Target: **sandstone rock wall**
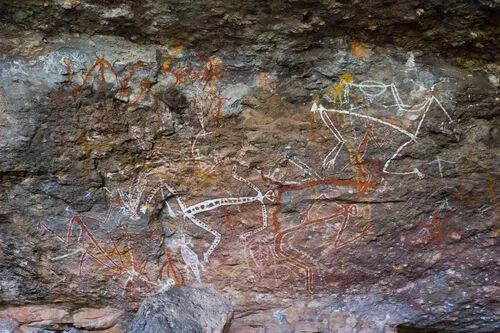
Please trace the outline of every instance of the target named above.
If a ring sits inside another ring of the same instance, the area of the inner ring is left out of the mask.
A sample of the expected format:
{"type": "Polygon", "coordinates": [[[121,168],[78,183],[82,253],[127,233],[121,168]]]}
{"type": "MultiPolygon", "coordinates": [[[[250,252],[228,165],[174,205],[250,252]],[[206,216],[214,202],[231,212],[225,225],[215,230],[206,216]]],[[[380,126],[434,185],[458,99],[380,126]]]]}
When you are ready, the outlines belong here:
{"type": "MultiPolygon", "coordinates": [[[[469,332],[493,332],[500,327],[498,253],[500,230],[498,68],[489,51],[477,52],[461,46],[451,51],[440,37],[467,42],[463,34],[474,34],[487,49],[498,31],[488,25],[471,27],[475,21],[497,11],[494,2],[479,2],[469,16],[460,16],[470,3],[446,7],[464,21],[456,35],[448,27],[437,36],[415,33],[414,45],[393,30],[402,22],[388,19],[387,37],[357,30],[348,16],[338,28],[320,12],[330,8],[332,16],[364,13],[380,20],[383,10],[333,2],[316,7],[289,3],[280,8],[258,2],[242,14],[225,2],[190,8],[183,2],[182,13],[159,3],[143,12],[127,3],[102,5],[90,2],[2,4],[3,46],[0,67],[0,253],[1,327],[11,331],[25,327],[64,331],[122,329],[145,296],[184,285],[208,284],[237,300],[231,332],[291,332],[295,330],[331,332],[384,332],[422,328],[469,332]],[[112,308],[113,325],[98,326],[104,319],[77,325],[79,314],[112,308]],[[217,32],[213,26],[228,29],[244,39],[236,43],[225,29],[217,32]],[[184,31],[185,38],[174,39],[173,25],[184,31]],[[19,316],[33,306],[33,314],[19,316]]],[[[422,11],[403,10],[416,17],[445,8],[435,3],[422,11]]],[[[359,30],[368,23],[359,18],[359,30]]]]}

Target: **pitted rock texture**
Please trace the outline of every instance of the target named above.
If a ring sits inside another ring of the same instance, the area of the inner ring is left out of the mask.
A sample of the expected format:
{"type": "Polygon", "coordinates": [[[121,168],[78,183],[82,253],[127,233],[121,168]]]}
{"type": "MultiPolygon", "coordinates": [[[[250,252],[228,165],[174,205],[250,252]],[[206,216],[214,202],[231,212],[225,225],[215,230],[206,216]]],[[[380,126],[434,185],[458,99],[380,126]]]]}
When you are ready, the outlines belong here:
{"type": "Polygon", "coordinates": [[[197,287],[181,287],[161,293],[155,295],[145,300],[139,309],[138,313],[125,332],[128,333],[169,333],[167,332],[178,333],[190,332],[197,333],[207,332],[222,333],[228,331],[233,314],[231,300],[226,296],[221,294],[211,287],[205,286],[197,287]]]}
{"type": "Polygon", "coordinates": [[[122,332],[144,299],[156,293],[207,284],[235,299],[231,332],[355,331],[372,332],[439,330],[454,332],[495,332],[499,329],[500,155],[500,114],[498,106],[498,64],[493,61],[498,29],[485,19],[498,11],[495,2],[321,2],[248,3],[256,12],[242,10],[248,26],[232,19],[237,3],[176,4],[175,8],[158,1],[140,8],[126,2],[51,1],[3,3],[0,72],[0,274],[1,328],[10,331],[21,329],[122,332]],[[360,11],[372,20],[388,22],[383,34],[373,32],[359,16],[360,11]],[[405,6],[415,6],[415,32],[401,22],[414,14],[405,6]],[[219,9],[228,13],[225,24],[211,19],[219,9]],[[470,47],[469,36],[485,47],[479,52],[470,47]],[[430,23],[446,11],[443,26],[430,23]],[[102,317],[88,309],[111,310],[102,317]],[[26,306],[38,309],[26,315],[26,306]],[[293,20],[303,21],[298,31],[293,20]],[[299,16],[287,15],[292,8],[299,16]],[[317,11],[303,11],[314,5],[317,11]]]}

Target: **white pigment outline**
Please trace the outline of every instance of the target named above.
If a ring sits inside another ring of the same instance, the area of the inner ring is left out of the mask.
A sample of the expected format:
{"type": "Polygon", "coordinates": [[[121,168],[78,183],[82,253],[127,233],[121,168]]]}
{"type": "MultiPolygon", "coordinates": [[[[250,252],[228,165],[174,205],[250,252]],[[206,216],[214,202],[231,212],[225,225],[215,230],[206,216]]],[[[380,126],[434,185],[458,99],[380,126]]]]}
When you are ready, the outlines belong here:
{"type": "Polygon", "coordinates": [[[171,184],[161,182],[156,186],[148,197],[145,205],[149,204],[157,192],[164,187],[173,195],[180,209],[180,214],[184,219],[188,219],[196,225],[201,228],[212,234],[215,238],[209,248],[204,254],[204,262],[208,264],[208,259],[219,243],[222,237],[220,233],[200,219],[196,215],[204,212],[211,211],[223,206],[243,205],[258,201],[261,205],[262,223],[261,227],[245,233],[239,237],[245,242],[246,238],[267,228],[268,222],[267,210],[264,199],[274,202],[275,198],[274,192],[270,190],[263,194],[258,187],[249,181],[236,174],[237,162],[233,167],[232,177],[237,180],[246,184],[257,192],[257,196],[239,197],[229,197],[206,200],[196,204],[187,207],[182,200],[179,193],[175,190],[171,184]]]}
{"type": "Polygon", "coordinates": [[[397,106],[399,111],[412,112],[418,112],[424,110],[416,129],[413,133],[400,127],[378,118],[354,112],[357,108],[352,108],[348,111],[336,109],[326,109],[320,103],[319,107],[315,101],[310,111],[314,113],[319,111],[322,121],[332,133],[338,142],[325,158],[323,162],[323,167],[330,166],[334,167],[338,155],[346,141],[327,113],[337,113],[356,117],[387,126],[409,137],[408,141],[404,142],[386,162],[383,168],[383,172],[388,174],[405,175],[416,174],[421,180],[424,176],[416,167],[410,172],[391,172],[387,170],[391,162],[400,154],[403,149],[411,143],[417,141],[417,137],[424,120],[433,103],[436,103],[449,119],[450,123],[454,122],[439,100],[434,96],[425,98],[423,102],[414,106],[404,104],[394,83],[387,85],[380,82],[371,81],[364,81],[359,84],[345,83],[344,92],[343,104],[349,103],[349,86],[358,88],[363,94],[370,98],[378,97],[389,89],[396,104],[386,107],[397,106]],[[370,93],[363,88],[381,88],[381,91],[377,93],[370,93]],[[332,155],[335,156],[329,160],[332,155]]]}

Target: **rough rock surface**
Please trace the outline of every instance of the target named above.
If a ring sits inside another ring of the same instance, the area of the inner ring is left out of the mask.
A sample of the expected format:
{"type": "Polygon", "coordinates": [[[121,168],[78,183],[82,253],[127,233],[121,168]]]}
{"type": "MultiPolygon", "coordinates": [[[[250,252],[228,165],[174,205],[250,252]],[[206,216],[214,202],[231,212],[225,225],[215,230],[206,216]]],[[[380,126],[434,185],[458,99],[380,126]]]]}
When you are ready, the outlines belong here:
{"type": "Polygon", "coordinates": [[[108,307],[100,309],[88,309],[84,308],[79,310],[73,314],[73,326],[79,328],[84,328],[90,330],[100,330],[109,328],[115,326],[120,318],[125,314],[123,310],[108,307]]]}
{"type": "Polygon", "coordinates": [[[233,315],[233,311],[230,299],[218,292],[214,288],[207,286],[199,286],[197,287],[180,287],[161,293],[155,295],[146,299],[141,306],[137,314],[126,331],[126,333],[194,333],[211,332],[216,333],[227,332],[233,315]]]}
{"type": "Polygon", "coordinates": [[[430,330],[454,332],[496,332],[500,326],[500,133],[498,41],[498,1],[290,1],[140,2],[61,0],[0,2],[0,258],[0,328],[5,330],[122,331],[146,297],[171,289],[207,284],[235,299],[235,313],[230,332],[382,332],[430,330]],[[111,309],[108,317],[94,316],[88,309],[111,309]]]}
{"type": "Polygon", "coordinates": [[[103,308],[86,308],[73,311],[69,308],[57,307],[52,307],[48,305],[33,305],[29,306],[10,307],[4,310],[0,311],[0,328],[1,332],[29,332],[34,333],[51,331],[82,332],[90,331],[109,332],[123,332],[125,327],[122,323],[126,322],[123,310],[109,307],[103,308]]]}
{"type": "MultiPolygon", "coordinates": [[[[78,0],[28,1],[4,1],[0,1],[0,21],[38,31],[47,37],[66,32],[72,32],[90,35],[102,34],[120,36],[139,43],[163,45],[174,42],[195,49],[203,49],[208,52],[227,51],[251,53],[258,52],[265,56],[275,57],[277,52],[283,52],[288,61],[306,51],[318,50],[330,44],[337,38],[350,38],[363,41],[369,41],[376,45],[392,45],[402,47],[410,51],[420,51],[443,54],[466,66],[477,61],[487,63],[494,62],[500,34],[496,20],[499,14],[498,1],[492,0],[430,0],[412,0],[406,1],[386,0],[354,1],[344,0],[309,0],[305,1],[289,0],[268,1],[206,0],[192,2],[181,0],[114,1],[78,0]]],[[[16,47],[7,43],[7,50],[16,47]]]]}

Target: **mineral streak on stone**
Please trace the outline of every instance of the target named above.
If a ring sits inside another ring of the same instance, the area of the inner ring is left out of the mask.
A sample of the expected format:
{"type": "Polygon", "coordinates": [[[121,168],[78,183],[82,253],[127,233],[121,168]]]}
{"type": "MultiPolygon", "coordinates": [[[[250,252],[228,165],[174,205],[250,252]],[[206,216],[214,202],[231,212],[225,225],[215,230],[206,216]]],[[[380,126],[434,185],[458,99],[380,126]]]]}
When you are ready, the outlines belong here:
{"type": "MultiPolygon", "coordinates": [[[[419,332],[498,332],[500,325],[500,156],[500,133],[497,1],[413,1],[120,1],[2,1],[0,9],[0,332],[77,331],[123,332],[145,299],[172,293],[183,307],[208,285],[235,300],[230,332],[419,332]],[[184,285],[198,291],[183,299],[184,285]]],[[[196,307],[180,319],[195,318],[196,307]]]]}

